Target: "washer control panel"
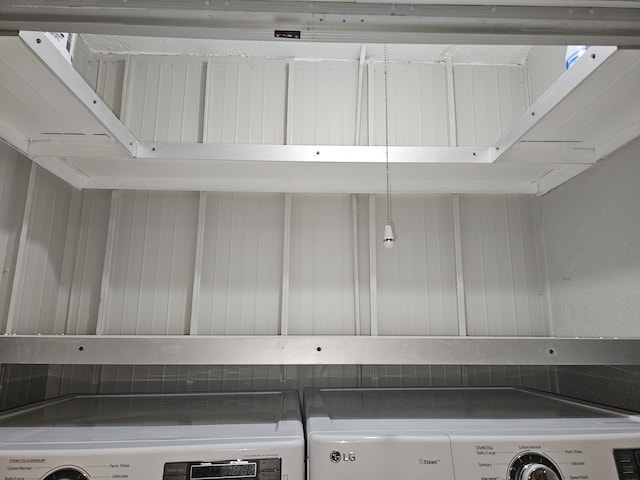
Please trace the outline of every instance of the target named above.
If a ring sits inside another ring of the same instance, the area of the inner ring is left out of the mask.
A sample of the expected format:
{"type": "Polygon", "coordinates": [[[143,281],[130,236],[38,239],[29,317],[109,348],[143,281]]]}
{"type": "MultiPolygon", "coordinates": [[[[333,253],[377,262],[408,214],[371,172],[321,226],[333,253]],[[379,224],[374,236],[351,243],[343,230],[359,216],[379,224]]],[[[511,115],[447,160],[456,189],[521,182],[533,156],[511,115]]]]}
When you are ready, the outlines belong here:
{"type": "Polygon", "coordinates": [[[600,480],[608,479],[625,480],[640,480],[640,432],[633,434],[626,433],[618,435],[572,435],[542,436],[507,440],[508,436],[501,438],[493,436],[452,436],[451,440],[455,477],[470,480],[600,480]]]}
{"type": "Polygon", "coordinates": [[[613,453],[616,465],[619,480],[640,480],[640,448],[634,449],[615,449],[613,453]]]}

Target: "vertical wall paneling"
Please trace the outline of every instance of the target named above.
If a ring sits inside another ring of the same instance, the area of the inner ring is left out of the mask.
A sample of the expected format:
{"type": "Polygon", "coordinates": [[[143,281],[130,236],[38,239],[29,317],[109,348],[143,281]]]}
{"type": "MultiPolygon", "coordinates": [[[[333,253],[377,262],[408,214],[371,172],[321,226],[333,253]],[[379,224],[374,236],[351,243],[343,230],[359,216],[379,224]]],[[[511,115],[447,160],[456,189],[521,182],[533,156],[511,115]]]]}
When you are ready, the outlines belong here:
{"type": "Polygon", "coordinates": [[[440,387],[458,387],[462,385],[461,372],[461,366],[419,365],[374,365],[372,366],[363,366],[362,383],[363,387],[384,388],[440,387]]]}
{"type": "Polygon", "coordinates": [[[371,276],[370,271],[370,252],[369,219],[369,195],[363,194],[356,195],[356,196],[356,228],[357,248],[354,250],[358,257],[357,261],[358,269],[356,278],[358,279],[357,286],[358,291],[357,296],[359,300],[358,313],[360,319],[359,324],[359,335],[371,335],[371,325],[370,280],[371,276]]]}
{"type": "Polygon", "coordinates": [[[106,324],[107,320],[110,316],[110,309],[111,301],[110,297],[111,291],[111,281],[114,262],[117,228],[120,222],[120,206],[122,191],[118,190],[111,191],[109,217],[106,240],[103,273],[101,285],[100,299],[96,329],[96,334],[100,335],[106,333],[106,324]]]}
{"type": "Polygon", "coordinates": [[[282,275],[283,215],[283,194],[207,193],[205,224],[198,309],[196,316],[198,334],[277,335],[280,319],[280,308],[282,275]]]}
{"type": "Polygon", "coordinates": [[[107,308],[108,316],[103,322],[104,334],[188,334],[191,311],[198,210],[198,194],[190,192],[164,192],[122,191],[121,195],[113,251],[107,308]]]}
{"type": "Polygon", "coordinates": [[[128,110],[133,106],[128,104],[129,93],[130,87],[132,83],[132,66],[135,60],[132,55],[126,55],[124,62],[124,66],[123,81],[121,97],[120,113],[119,117],[124,124],[128,114],[128,110]]]}
{"type": "Polygon", "coordinates": [[[358,81],[358,62],[330,61],[313,62],[305,61],[295,61],[293,68],[292,115],[290,119],[292,135],[292,144],[353,145],[355,136],[358,81]]]}
{"type": "Polygon", "coordinates": [[[374,63],[373,59],[369,59],[367,66],[367,89],[368,93],[367,104],[367,145],[374,145],[375,131],[375,127],[376,123],[374,114],[375,110],[375,94],[376,92],[374,82],[374,63]]]}
{"type": "Polygon", "coordinates": [[[354,334],[353,248],[352,235],[351,204],[350,195],[301,195],[293,197],[292,206],[289,309],[289,334],[354,334]]]}
{"type": "Polygon", "coordinates": [[[375,196],[369,194],[369,257],[370,279],[370,332],[373,337],[379,334],[378,322],[378,303],[377,280],[377,239],[376,204],[375,196]]]}
{"type": "Polygon", "coordinates": [[[64,245],[64,250],[62,268],[60,274],[58,292],[57,291],[58,298],[55,316],[54,327],[54,331],[58,331],[67,332],[67,321],[69,310],[69,303],[73,281],[73,273],[75,269],[76,255],[81,226],[80,221],[82,197],[82,192],[74,189],[71,194],[70,206],[68,216],[68,223],[64,245]]]}
{"type": "Polygon", "coordinates": [[[290,281],[291,238],[292,202],[292,198],[291,194],[285,194],[284,214],[283,225],[283,257],[282,278],[281,301],[281,315],[279,333],[282,335],[289,335],[289,303],[290,281]]]}
{"type": "Polygon", "coordinates": [[[235,58],[217,58],[209,62],[207,72],[207,83],[206,126],[204,137],[205,143],[240,144],[283,144],[285,140],[285,128],[287,97],[287,62],[282,60],[235,58]]]}
{"type": "Polygon", "coordinates": [[[457,130],[456,107],[455,87],[453,63],[451,58],[448,56],[445,62],[447,86],[447,113],[449,133],[449,145],[454,147],[458,145],[457,130]]]}
{"type": "Polygon", "coordinates": [[[24,284],[26,272],[26,263],[27,245],[26,245],[32,206],[34,202],[34,197],[36,193],[36,179],[38,167],[35,163],[31,164],[26,200],[18,246],[15,271],[10,298],[7,317],[6,328],[6,334],[10,334],[15,333],[18,311],[18,307],[19,297],[24,284]]]}
{"type": "Polygon", "coordinates": [[[190,335],[194,335],[198,333],[198,314],[200,311],[200,296],[202,277],[202,269],[205,233],[207,194],[206,192],[200,192],[199,197],[197,230],[195,259],[191,316],[189,330],[190,335]]]}
{"type": "Polygon", "coordinates": [[[287,103],[285,121],[285,145],[291,145],[294,143],[293,138],[293,108],[295,85],[295,59],[290,59],[287,64],[287,75],[286,98],[287,103]]]}
{"type": "Polygon", "coordinates": [[[14,279],[25,206],[29,187],[29,174],[31,166],[31,162],[7,145],[0,141],[0,332],[4,332],[6,328],[12,289],[14,279]]]}
{"type": "Polygon", "coordinates": [[[72,188],[54,176],[34,165],[31,177],[25,216],[18,255],[18,260],[10,307],[8,327],[9,333],[26,334],[43,333],[47,334],[64,333],[64,326],[56,325],[55,321],[59,298],[58,294],[64,259],[66,235],[72,188]]]}
{"type": "Polygon", "coordinates": [[[452,201],[451,195],[393,195],[393,219],[395,227],[396,241],[392,249],[385,248],[382,242],[386,211],[383,207],[386,199],[382,195],[377,197],[377,219],[379,226],[376,231],[378,316],[380,335],[457,335],[459,327],[457,312],[456,274],[452,201]]]}
{"type": "Polygon", "coordinates": [[[46,397],[46,393],[49,365],[26,365],[6,364],[0,366],[0,410],[11,409],[44,400],[46,397]]]}
{"type": "Polygon", "coordinates": [[[112,111],[116,116],[120,117],[122,108],[122,102],[125,74],[125,61],[121,60],[116,61],[108,60],[101,60],[97,62],[97,76],[95,90],[99,96],[112,111]]]}
{"type": "Polygon", "coordinates": [[[539,274],[536,244],[535,220],[537,200],[536,196],[478,195],[461,196],[462,251],[465,286],[467,325],[469,335],[513,335],[532,336],[549,334],[543,311],[543,301],[541,280],[539,274]]]}
{"type": "MultiPolygon", "coordinates": [[[[411,63],[388,63],[388,116],[389,144],[394,145],[423,146],[446,146],[450,144],[448,119],[448,101],[446,69],[443,64],[411,63]]],[[[385,145],[385,126],[384,64],[375,64],[373,72],[376,88],[373,107],[375,110],[374,137],[370,139],[373,145],[385,145]]]]}
{"type": "MultiPolygon", "coordinates": [[[[546,326],[544,331],[553,336],[553,322],[551,296],[549,276],[548,256],[546,250],[546,245],[544,239],[544,227],[542,201],[542,197],[535,197],[533,209],[533,229],[534,233],[538,276],[541,287],[541,306],[544,325],[546,326]]],[[[553,373],[557,376],[557,370],[553,373]]]]}
{"type": "Polygon", "coordinates": [[[460,198],[459,194],[454,194],[452,198],[454,237],[456,276],[457,307],[458,325],[458,335],[463,336],[467,336],[467,327],[465,301],[464,274],[462,255],[462,234],[460,212],[460,198]]]}
{"type": "Polygon", "coordinates": [[[528,106],[528,90],[522,67],[505,65],[454,65],[454,79],[456,102],[457,137],[459,146],[493,145],[506,130],[523,114],[528,106]]]}
{"type": "Polygon", "coordinates": [[[107,240],[109,234],[108,230],[111,195],[111,191],[93,190],[83,190],[82,199],[77,247],[73,253],[75,257],[68,311],[65,330],[67,334],[95,334],[97,330],[97,322],[107,240]]]}
{"type": "Polygon", "coordinates": [[[359,336],[361,332],[360,303],[359,254],[358,220],[358,210],[357,195],[353,194],[351,196],[351,208],[353,252],[353,278],[354,300],[354,333],[359,336]]]}
{"type": "Polygon", "coordinates": [[[361,48],[360,59],[358,67],[357,97],[356,100],[356,119],[355,126],[354,145],[358,146],[362,144],[361,136],[362,116],[363,104],[362,97],[363,99],[364,79],[365,67],[366,45],[362,45],[361,48]]]}
{"type": "Polygon", "coordinates": [[[142,56],[131,60],[128,67],[125,106],[123,113],[124,123],[139,140],[148,141],[197,142],[202,141],[202,133],[204,85],[203,73],[206,65],[202,60],[167,58],[147,58],[142,56]]]}
{"type": "Polygon", "coordinates": [[[559,393],[557,381],[556,367],[540,366],[519,366],[515,365],[505,366],[494,366],[474,365],[472,366],[463,366],[464,372],[468,380],[468,386],[472,387],[479,386],[522,386],[554,393],[559,393]]]}

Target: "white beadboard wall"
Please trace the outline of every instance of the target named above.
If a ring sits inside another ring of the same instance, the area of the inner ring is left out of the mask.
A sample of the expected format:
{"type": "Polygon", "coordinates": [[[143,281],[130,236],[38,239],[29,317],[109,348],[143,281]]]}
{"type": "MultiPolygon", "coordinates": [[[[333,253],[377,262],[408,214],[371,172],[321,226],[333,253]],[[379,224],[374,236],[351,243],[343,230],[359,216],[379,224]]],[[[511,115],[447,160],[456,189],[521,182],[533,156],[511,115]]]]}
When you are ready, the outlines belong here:
{"type": "Polygon", "coordinates": [[[351,195],[297,195],[292,198],[291,219],[288,324],[288,333],[293,334],[354,334],[356,330],[353,257],[353,229],[351,201],[351,195]]]}
{"type": "Polygon", "coordinates": [[[26,200],[31,162],[16,151],[3,142],[0,142],[0,331],[4,332],[6,327],[19,243],[26,200]]]}
{"type": "Polygon", "coordinates": [[[98,320],[98,334],[188,334],[190,326],[198,214],[198,194],[190,192],[161,192],[122,191],[114,193],[118,198],[112,205],[110,222],[116,226],[111,233],[113,244],[107,245],[106,266],[108,274],[103,286],[106,297],[103,302],[98,320]]]}
{"type": "Polygon", "coordinates": [[[526,196],[460,196],[460,220],[456,220],[453,195],[396,195],[392,206],[397,239],[394,249],[384,249],[381,240],[386,219],[385,197],[340,195],[306,195],[123,191],[88,191],[74,201],[68,188],[38,170],[34,208],[28,217],[37,227],[24,242],[22,269],[16,287],[12,333],[254,335],[271,334],[414,335],[549,335],[538,234],[538,198],[526,196]],[[455,222],[460,221],[460,252],[456,255],[455,222]],[[38,240],[31,238],[43,229],[52,237],[38,240]],[[52,273],[37,274],[44,262],[52,273]],[[458,270],[463,272],[464,282],[458,290],[458,270]],[[42,218],[59,218],[57,222],[38,221],[42,218]],[[55,202],[56,193],[64,194],[63,201],[55,202]]]}
{"type": "Polygon", "coordinates": [[[557,336],[640,337],[640,324],[638,317],[640,310],[640,182],[640,141],[636,140],[600,163],[588,171],[545,195],[541,200],[544,223],[544,237],[548,268],[548,277],[553,323],[552,334],[557,336]]]}
{"type": "Polygon", "coordinates": [[[292,64],[290,101],[288,123],[291,144],[322,145],[355,145],[358,79],[358,62],[314,62],[296,61],[292,64]]]}
{"type": "Polygon", "coordinates": [[[503,335],[526,336],[546,335],[550,334],[545,313],[544,279],[540,266],[543,261],[540,250],[539,233],[539,200],[536,196],[498,195],[489,196],[469,195],[460,197],[462,254],[466,303],[467,328],[469,335],[503,335]]]}
{"type": "Polygon", "coordinates": [[[384,197],[378,197],[376,203],[377,306],[378,310],[378,326],[380,335],[458,335],[456,272],[454,245],[453,207],[451,195],[423,195],[407,196],[397,195],[393,197],[393,219],[396,230],[396,243],[391,250],[382,245],[383,232],[387,219],[386,201],[384,197]]]}
{"type": "Polygon", "coordinates": [[[75,246],[75,255],[65,333],[70,334],[95,334],[99,307],[108,229],[111,195],[110,191],[94,190],[85,190],[82,194],[82,203],[80,215],[77,220],[78,224],[77,242],[75,246]]]}
{"type": "Polygon", "coordinates": [[[123,122],[139,140],[149,141],[198,142],[202,141],[206,64],[203,59],[157,58],[146,57],[142,59],[131,57],[127,63],[127,71],[124,90],[125,100],[123,108],[123,122]]]}
{"type": "Polygon", "coordinates": [[[444,64],[434,64],[388,63],[387,68],[388,101],[385,108],[385,64],[375,63],[373,67],[371,90],[372,94],[371,105],[371,118],[373,137],[370,141],[371,145],[385,145],[386,108],[388,109],[389,145],[426,146],[450,146],[448,91],[447,86],[446,68],[444,64]]]}
{"type": "Polygon", "coordinates": [[[491,65],[454,65],[454,83],[458,146],[471,146],[494,145],[503,133],[525,112],[529,105],[528,88],[525,69],[519,66],[491,65]]]}
{"type": "Polygon", "coordinates": [[[288,62],[281,60],[230,58],[210,59],[207,65],[206,92],[204,119],[204,142],[226,144],[285,144],[288,62]]]}
{"type": "Polygon", "coordinates": [[[193,334],[279,334],[283,257],[284,194],[205,193],[204,218],[201,264],[196,267],[200,270],[197,310],[194,314],[196,323],[193,334]]]}
{"type": "Polygon", "coordinates": [[[73,59],[73,65],[76,70],[84,79],[96,92],[100,98],[104,101],[116,116],[120,117],[122,105],[122,97],[125,81],[126,60],[117,58],[110,58],[108,55],[98,56],[91,52],[81,36],[77,36],[73,59]]]}
{"type": "MultiPolygon", "coordinates": [[[[123,121],[140,140],[196,142],[230,144],[288,144],[349,145],[360,144],[383,145],[385,141],[385,64],[366,62],[363,66],[362,89],[359,93],[359,61],[317,61],[223,57],[163,57],[139,55],[128,57],[125,73],[122,60],[112,61],[102,60],[87,73],[103,98],[116,110],[119,89],[124,78],[123,121]]],[[[529,89],[525,68],[517,65],[454,65],[450,71],[444,63],[406,63],[390,62],[388,67],[389,144],[410,146],[491,145],[529,106],[529,89]],[[454,113],[457,120],[454,127],[448,120],[454,113]]]]}
{"type": "Polygon", "coordinates": [[[65,334],[65,318],[58,315],[58,308],[64,308],[68,298],[61,298],[59,294],[62,288],[63,266],[67,236],[67,227],[71,205],[72,188],[61,180],[39,167],[35,166],[30,181],[26,212],[22,227],[21,242],[19,249],[7,328],[8,333],[25,334],[50,333],[65,334]]]}
{"type": "Polygon", "coordinates": [[[100,97],[114,113],[116,116],[120,117],[122,106],[122,97],[123,89],[117,87],[124,84],[126,64],[125,60],[103,60],[101,61],[96,61],[96,79],[95,88],[96,92],[100,97]]]}

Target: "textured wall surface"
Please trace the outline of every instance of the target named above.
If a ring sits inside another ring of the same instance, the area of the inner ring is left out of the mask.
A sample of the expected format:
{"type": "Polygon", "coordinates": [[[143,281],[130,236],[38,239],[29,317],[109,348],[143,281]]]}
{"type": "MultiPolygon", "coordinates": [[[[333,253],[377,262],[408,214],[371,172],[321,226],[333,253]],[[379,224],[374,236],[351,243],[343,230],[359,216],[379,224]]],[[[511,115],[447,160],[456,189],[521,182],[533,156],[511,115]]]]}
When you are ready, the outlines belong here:
{"type": "Polygon", "coordinates": [[[605,336],[640,337],[640,325],[638,314],[640,310],[640,187],[640,141],[636,141],[612,155],[593,168],[542,197],[544,233],[553,321],[552,334],[562,336],[605,336]]]}

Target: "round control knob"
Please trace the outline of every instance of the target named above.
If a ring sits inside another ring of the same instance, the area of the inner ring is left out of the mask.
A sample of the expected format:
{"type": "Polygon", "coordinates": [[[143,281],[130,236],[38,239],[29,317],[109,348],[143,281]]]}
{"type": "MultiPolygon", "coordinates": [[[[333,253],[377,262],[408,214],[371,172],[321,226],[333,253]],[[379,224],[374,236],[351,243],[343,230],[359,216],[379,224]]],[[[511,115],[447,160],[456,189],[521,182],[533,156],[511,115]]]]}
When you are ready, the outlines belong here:
{"type": "Polygon", "coordinates": [[[508,480],[563,480],[558,468],[551,460],[544,455],[532,452],[526,452],[519,455],[511,462],[508,473],[508,480]]]}
{"type": "Polygon", "coordinates": [[[85,473],[75,468],[71,468],[67,467],[55,471],[50,473],[41,480],[89,480],[89,477],[85,473]]]}
{"type": "Polygon", "coordinates": [[[544,465],[538,464],[532,464],[525,467],[520,474],[519,480],[560,480],[557,474],[552,470],[548,467],[544,465]]]}

